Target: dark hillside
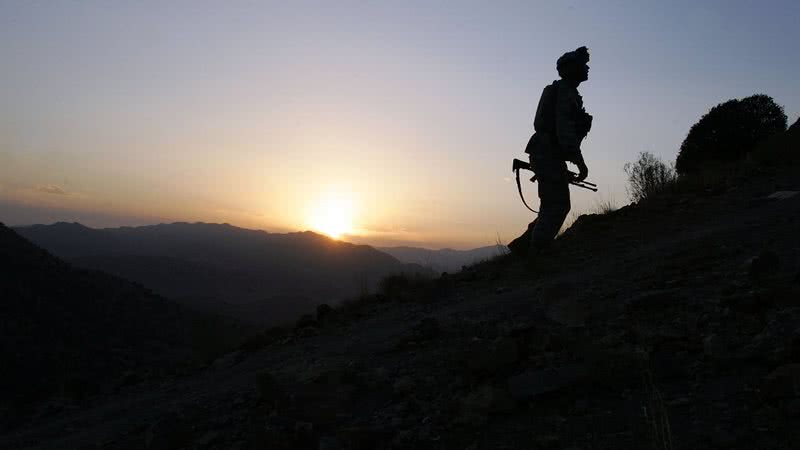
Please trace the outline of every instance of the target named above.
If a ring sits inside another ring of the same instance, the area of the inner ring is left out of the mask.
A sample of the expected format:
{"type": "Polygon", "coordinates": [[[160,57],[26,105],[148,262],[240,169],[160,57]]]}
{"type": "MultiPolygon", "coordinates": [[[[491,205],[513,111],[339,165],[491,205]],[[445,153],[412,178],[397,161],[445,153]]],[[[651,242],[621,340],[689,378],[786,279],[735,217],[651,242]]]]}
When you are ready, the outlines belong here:
{"type": "Polygon", "coordinates": [[[187,312],[180,306],[155,295],[140,286],[104,273],[74,268],[27,241],[0,223],[0,328],[3,337],[0,341],[0,393],[4,400],[0,414],[3,424],[24,417],[21,407],[55,395],[70,401],[80,401],[108,389],[126,372],[136,377],[159,377],[182,368],[187,369],[233,343],[236,335],[231,323],[225,325],[221,319],[187,312]]]}
{"type": "Polygon", "coordinates": [[[499,258],[429,282],[399,277],[386,284],[385,292],[334,309],[294,330],[269,330],[245,347],[186,378],[110,396],[95,408],[59,414],[47,422],[0,437],[0,448],[22,442],[37,442],[29,448],[204,448],[493,450],[498,449],[727,449],[756,450],[796,448],[800,433],[800,167],[792,164],[765,167],[746,163],[714,177],[682,181],[674,190],[604,215],[583,216],[558,240],[554,251],[531,260],[499,258]]]}

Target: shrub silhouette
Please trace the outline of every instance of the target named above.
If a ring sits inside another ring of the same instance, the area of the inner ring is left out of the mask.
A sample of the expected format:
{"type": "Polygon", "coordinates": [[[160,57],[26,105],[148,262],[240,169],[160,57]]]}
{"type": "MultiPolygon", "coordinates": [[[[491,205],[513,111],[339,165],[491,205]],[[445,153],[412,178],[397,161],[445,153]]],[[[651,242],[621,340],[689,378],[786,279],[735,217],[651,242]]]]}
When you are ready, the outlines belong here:
{"type": "Polygon", "coordinates": [[[644,200],[665,189],[672,185],[675,181],[677,177],[674,168],[665,164],[662,160],[648,152],[641,152],[637,160],[632,163],[625,163],[624,170],[628,177],[629,186],[627,188],[628,194],[632,201],[637,202],[644,200]]]}
{"type": "Polygon", "coordinates": [[[776,133],[785,131],[787,127],[787,117],[782,106],[776,104],[770,96],[758,94],[740,100],[732,99],[715,106],[696,123],[692,126],[681,146],[676,162],[676,171],[682,175],[696,172],[708,164],[738,160],[753,149],[758,142],[776,133]]]}

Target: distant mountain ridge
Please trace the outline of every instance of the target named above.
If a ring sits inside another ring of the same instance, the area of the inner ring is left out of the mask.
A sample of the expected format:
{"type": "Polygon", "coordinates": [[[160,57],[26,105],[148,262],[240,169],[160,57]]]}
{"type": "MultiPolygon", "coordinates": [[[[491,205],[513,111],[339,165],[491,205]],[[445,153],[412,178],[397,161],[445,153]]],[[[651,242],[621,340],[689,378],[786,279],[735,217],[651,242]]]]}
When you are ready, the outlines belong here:
{"type": "Polygon", "coordinates": [[[378,249],[391,255],[405,263],[411,263],[418,264],[424,267],[428,267],[438,272],[452,272],[460,270],[463,266],[467,266],[480,261],[492,258],[504,252],[503,248],[494,245],[465,250],[456,250],[448,248],[436,250],[421,248],[404,246],[392,247],[379,247],[378,249]]]}
{"type": "Polygon", "coordinates": [[[365,245],[356,245],[339,241],[311,232],[281,234],[241,228],[226,224],[192,223],[178,223],[131,227],[95,229],[76,223],[59,222],[51,225],[36,225],[14,228],[18,233],[56,255],[82,267],[102,270],[140,283],[158,293],[198,308],[233,315],[242,319],[262,323],[273,323],[295,319],[299,314],[308,312],[319,303],[334,303],[373,289],[384,276],[401,272],[425,273],[427,269],[415,264],[403,264],[393,256],[365,245]]]}

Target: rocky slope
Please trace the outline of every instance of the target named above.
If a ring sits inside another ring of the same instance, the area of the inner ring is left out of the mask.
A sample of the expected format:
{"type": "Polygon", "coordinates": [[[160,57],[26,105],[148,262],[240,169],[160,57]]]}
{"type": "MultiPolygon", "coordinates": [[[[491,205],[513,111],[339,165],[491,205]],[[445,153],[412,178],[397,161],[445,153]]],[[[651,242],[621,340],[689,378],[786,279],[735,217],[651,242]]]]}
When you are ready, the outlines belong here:
{"type": "Polygon", "coordinates": [[[424,284],[400,283],[380,295],[303,320],[295,330],[272,331],[203,370],[162,383],[141,383],[80,409],[63,411],[0,437],[0,448],[398,449],[788,449],[800,442],[800,213],[800,169],[785,166],[778,170],[756,170],[686,187],[681,192],[600,216],[582,216],[559,241],[554,253],[527,262],[503,258],[424,284]]]}

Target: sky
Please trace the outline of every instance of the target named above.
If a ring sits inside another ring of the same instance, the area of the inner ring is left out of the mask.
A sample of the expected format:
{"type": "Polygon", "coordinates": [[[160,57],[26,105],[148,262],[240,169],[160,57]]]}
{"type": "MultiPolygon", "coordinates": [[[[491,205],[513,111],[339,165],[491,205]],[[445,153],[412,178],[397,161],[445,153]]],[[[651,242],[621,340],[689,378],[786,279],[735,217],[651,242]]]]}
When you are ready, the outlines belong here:
{"type": "MultiPolygon", "coordinates": [[[[800,114],[799,62],[796,45],[800,40],[800,1],[480,1],[192,2],[10,1],[0,2],[0,221],[10,225],[75,221],[99,227],[182,221],[223,222],[275,232],[318,230],[348,241],[378,245],[468,248],[510,242],[533,218],[518,198],[510,167],[512,158],[523,158],[540,92],[557,77],[554,63],[561,54],[586,44],[591,54],[590,79],[579,87],[587,110],[594,116],[593,129],[581,147],[599,193],[572,189],[573,212],[589,212],[601,202],[628,203],[623,165],[645,150],[672,162],[691,125],[717,103],[764,92],[784,107],[791,124],[800,114]]],[[[537,204],[535,188],[528,182],[525,196],[537,204]]]]}

